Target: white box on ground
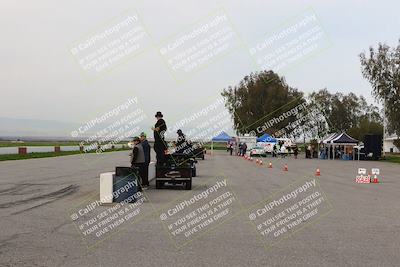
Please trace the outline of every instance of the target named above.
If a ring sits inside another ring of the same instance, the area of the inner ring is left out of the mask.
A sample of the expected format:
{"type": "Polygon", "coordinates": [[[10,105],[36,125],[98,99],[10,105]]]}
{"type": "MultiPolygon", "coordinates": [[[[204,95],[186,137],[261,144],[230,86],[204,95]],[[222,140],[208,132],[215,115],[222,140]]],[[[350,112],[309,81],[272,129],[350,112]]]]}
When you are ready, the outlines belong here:
{"type": "Polygon", "coordinates": [[[380,169],[376,168],[372,168],[372,174],[375,175],[379,175],[380,173],[380,169]]]}
{"type": "Polygon", "coordinates": [[[109,172],[105,173],[101,173],[100,176],[100,202],[103,203],[112,203],[113,201],[113,182],[115,174],[115,172],[109,172]]]}
{"type": "Polygon", "coordinates": [[[358,174],[361,175],[366,175],[367,174],[367,170],[364,168],[359,168],[358,170],[358,174]]]}
{"type": "Polygon", "coordinates": [[[156,167],[155,169],[156,163],[154,162],[150,162],[149,167],[148,174],[149,180],[149,182],[155,179],[156,177],[156,167]]]}

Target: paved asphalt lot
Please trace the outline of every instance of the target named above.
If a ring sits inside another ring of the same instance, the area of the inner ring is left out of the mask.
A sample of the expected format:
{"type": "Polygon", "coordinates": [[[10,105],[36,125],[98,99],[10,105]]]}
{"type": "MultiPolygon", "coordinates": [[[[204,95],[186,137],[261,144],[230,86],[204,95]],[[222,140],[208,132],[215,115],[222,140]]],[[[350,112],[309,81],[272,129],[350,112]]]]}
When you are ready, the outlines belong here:
{"type": "Polygon", "coordinates": [[[156,190],[153,185],[146,193],[148,200],[142,204],[142,210],[147,216],[132,224],[128,224],[119,232],[93,247],[88,249],[69,216],[69,210],[89,196],[98,194],[100,172],[113,171],[115,166],[125,166],[128,160],[127,152],[116,152],[99,155],[78,155],[54,158],[1,162],[0,167],[0,266],[294,266],[400,266],[400,165],[375,162],[352,162],[297,159],[272,159],[273,168],[262,167],[238,157],[232,157],[223,152],[218,152],[198,163],[198,177],[193,179],[194,190],[190,191],[169,189],[156,190]],[[271,196],[293,182],[306,178],[311,180],[317,167],[321,169],[320,186],[333,207],[330,212],[272,247],[265,248],[253,224],[249,223],[248,213],[245,208],[271,196]],[[188,193],[195,194],[214,184],[216,175],[226,177],[242,208],[236,208],[236,216],[182,247],[177,249],[159,217],[159,210],[171,201],[188,193]],[[380,168],[382,184],[358,184],[354,182],[358,167],[380,168]],[[289,172],[282,172],[283,163],[288,163],[289,172]]]}

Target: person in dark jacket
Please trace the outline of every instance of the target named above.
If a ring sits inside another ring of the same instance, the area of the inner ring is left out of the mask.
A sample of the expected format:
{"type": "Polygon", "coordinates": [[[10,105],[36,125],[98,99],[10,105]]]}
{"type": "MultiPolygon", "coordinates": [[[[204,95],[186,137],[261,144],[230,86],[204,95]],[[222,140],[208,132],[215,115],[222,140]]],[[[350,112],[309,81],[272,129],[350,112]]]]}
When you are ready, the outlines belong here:
{"type": "Polygon", "coordinates": [[[230,143],[229,146],[229,150],[231,157],[233,153],[233,143],[230,143]]]}
{"type": "Polygon", "coordinates": [[[156,153],[157,165],[163,165],[165,162],[165,150],[167,149],[166,144],[164,139],[164,135],[167,129],[166,123],[165,122],[163,118],[163,114],[159,111],[155,114],[157,121],[155,125],[152,129],[154,133],[154,149],[156,153]]]}
{"type": "Polygon", "coordinates": [[[143,131],[140,135],[140,140],[143,148],[145,160],[143,167],[143,172],[142,183],[144,187],[145,188],[147,188],[149,186],[148,175],[149,166],[151,158],[150,157],[150,153],[151,148],[146,138],[146,135],[143,131]]]}
{"type": "Polygon", "coordinates": [[[276,157],[277,155],[277,147],[275,143],[272,150],[272,157],[276,157]]]}
{"type": "Polygon", "coordinates": [[[298,153],[299,152],[298,149],[297,144],[294,148],[294,153],[295,159],[297,159],[298,153]]]}
{"type": "Polygon", "coordinates": [[[137,168],[139,173],[140,185],[140,189],[141,191],[143,180],[143,175],[144,177],[143,170],[145,168],[143,168],[145,161],[145,155],[143,149],[143,147],[140,141],[140,138],[136,136],[136,137],[133,138],[133,141],[134,145],[131,158],[131,162],[132,168],[137,168]]]}
{"type": "Polygon", "coordinates": [[[247,149],[247,144],[245,143],[243,143],[242,148],[242,156],[246,155],[247,149]]]}
{"type": "Polygon", "coordinates": [[[177,132],[178,136],[176,143],[176,148],[175,152],[178,153],[184,153],[187,146],[186,138],[181,129],[180,128],[177,132]]]}

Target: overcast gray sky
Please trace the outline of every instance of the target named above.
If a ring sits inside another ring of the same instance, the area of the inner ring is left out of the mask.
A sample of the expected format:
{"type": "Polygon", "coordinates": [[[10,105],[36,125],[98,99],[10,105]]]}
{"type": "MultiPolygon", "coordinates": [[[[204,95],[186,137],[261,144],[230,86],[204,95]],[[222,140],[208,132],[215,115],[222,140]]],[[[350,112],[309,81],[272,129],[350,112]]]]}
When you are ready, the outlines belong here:
{"type": "Polygon", "coordinates": [[[399,38],[400,20],[398,15],[399,1],[324,0],[312,1],[298,0],[256,1],[252,0],[240,1],[193,1],[157,0],[127,1],[71,0],[67,1],[39,0],[35,1],[1,0],[0,5],[0,60],[0,117],[56,120],[83,123],[106,112],[133,97],[137,97],[141,106],[148,117],[144,123],[149,126],[154,123],[154,113],[160,109],[168,122],[174,123],[214,102],[224,87],[234,85],[250,72],[258,70],[248,50],[270,34],[284,27],[307,10],[318,17],[318,23],[323,29],[325,38],[329,38],[329,46],[318,53],[313,53],[299,63],[277,72],[285,76],[289,85],[306,92],[327,87],[330,91],[351,92],[363,95],[372,103],[370,84],[361,77],[358,54],[379,42],[395,45],[399,38]],[[160,47],[185,32],[189,32],[216,11],[229,17],[229,23],[242,44],[223,57],[218,57],[202,68],[188,75],[174,74],[167,62],[160,53],[160,47]],[[85,71],[71,52],[71,47],[89,37],[94,32],[104,30],[127,17],[126,13],[138,18],[138,24],[146,29],[147,34],[143,49],[140,54],[130,57],[114,67],[112,71],[102,73],[92,79],[85,78],[85,71]]]}

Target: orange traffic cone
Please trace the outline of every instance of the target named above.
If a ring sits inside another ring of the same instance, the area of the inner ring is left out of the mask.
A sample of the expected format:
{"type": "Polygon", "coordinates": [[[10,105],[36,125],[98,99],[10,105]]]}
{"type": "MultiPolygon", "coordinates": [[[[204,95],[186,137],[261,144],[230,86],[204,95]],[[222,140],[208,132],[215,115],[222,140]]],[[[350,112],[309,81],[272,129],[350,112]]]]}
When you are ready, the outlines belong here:
{"type": "Polygon", "coordinates": [[[272,168],[272,162],[269,162],[269,164],[268,168],[272,168]]]}
{"type": "Polygon", "coordinates": [[[261,160],[259,160],[259,164],[260,166],[263,165],[263,161],[261,160]]]}
{"type": "Polygon", "coordinates": [[[283,168],[284,171],[288,171],[288,165],[286,163],[284,166],[284,170],[283,168]]]}
{"type": "Polygon", "coordinates": [[[259,159],[256,159],[256,164],[259,164],[259,159]]]}
{"type": "Polygon", "coordinates": [[[315,176],[321,176],[321,173],[319,168],[317,168],[316,171],[315,176]]]}

